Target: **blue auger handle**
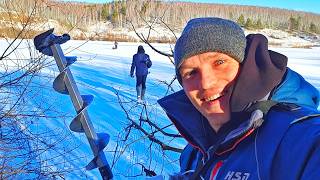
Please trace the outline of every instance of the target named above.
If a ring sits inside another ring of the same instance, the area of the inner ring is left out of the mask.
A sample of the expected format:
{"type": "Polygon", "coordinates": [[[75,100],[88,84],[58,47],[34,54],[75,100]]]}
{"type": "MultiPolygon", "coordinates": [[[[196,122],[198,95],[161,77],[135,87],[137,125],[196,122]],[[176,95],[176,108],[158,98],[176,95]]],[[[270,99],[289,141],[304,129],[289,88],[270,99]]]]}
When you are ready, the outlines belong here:
{"type": "Polygon", "coordinates": [[[70,40],[70,35],[68,34],[64,34],[60,36],[57,36],[53,34],[54,28],[51,29],[38,35],[34,38],[34,44],[37,50],[38,50],[42,53],[49,56],[53,56],[53,53],[51,49],[50,48],[51,45],[56,44],[62,44],[70,40]]]}

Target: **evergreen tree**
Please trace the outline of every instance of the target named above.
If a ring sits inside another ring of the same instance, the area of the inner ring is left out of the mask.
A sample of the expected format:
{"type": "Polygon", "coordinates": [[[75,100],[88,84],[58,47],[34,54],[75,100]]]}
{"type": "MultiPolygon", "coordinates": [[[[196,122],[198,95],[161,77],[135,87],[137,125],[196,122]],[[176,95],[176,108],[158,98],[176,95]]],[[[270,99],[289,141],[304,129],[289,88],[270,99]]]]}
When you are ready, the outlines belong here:
{"type": "Polygon", "coordinates": [[[291,16],[289,19],[289,25],[288,29],[290,30],[294,30],[296,28],[294,28],[296,23],[296,19],[295,18],[291,16]]]}
{"type": "Polygon", "coordinates": [[[111,17],[111,22],[116,25],[118,25],[119,21],[119,11],[118,2],[114,1],[116,2],[113,2],[113,5],[112,9],[113,11],[111,17]]]}
{"type": "Polygon", "coordinates": [[[126,16],[126,5],[125,1],[122,1],[120,12],[122,15],[126,16]]]}
{"type": "Polygon", "coordinates": [[[309,27],[309,31],[313,33],[317,33],[317,29],[316,25],[312,22],[311,22],[309,27]]]}
{"type": "Polygon", "coordinates": [[[302,18],[300,16],[297,18],[295,18],[291,16],[289,20],[289,29],[292,30],[300,30],[301,22],[302,18]]]}
{"type": "Polygon", "coordinates": [[[104,4],[102,10],[101,15],[103,20],[108,20],[110,15],[109,11],[108,6],[107,4],[104,4]]]}
{"type": "Polygon", "coordinates": [[[249,18],[248,17],[244,26],[246,29],[253,29],[254,27],[252,20],[249,18]]]}
{"type": "Polygon", "coordinates": [[[243,27],[245,25],[245,21],[244,16],[245,15],[241,14],[238,19],[237,22],[239,25],[243,27]]]}
{"type": "Polygon", "coordinates": [[[301,30],[300,29],[302,25],[302,20],[301,16],[298,16],[297,21],[297,30],[301,30]]]}
{"type": "Polygon", "coordinates": [[[255,26],[255,28],[258,29],[263,29],[264,28],[260,18],[256,21],[255,26]]]}

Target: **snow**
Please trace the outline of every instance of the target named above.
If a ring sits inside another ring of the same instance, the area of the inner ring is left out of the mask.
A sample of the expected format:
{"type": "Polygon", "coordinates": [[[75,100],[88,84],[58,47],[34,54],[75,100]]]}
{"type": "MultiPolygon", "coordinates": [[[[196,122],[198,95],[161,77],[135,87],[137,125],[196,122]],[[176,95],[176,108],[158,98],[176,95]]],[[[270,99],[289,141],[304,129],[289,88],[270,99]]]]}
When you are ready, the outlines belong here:
{"type": "MultiPolygon", "coordinates": [[[[133,54],[135,54],[140,43],[119,42],[118,49],[112,50],[114,42],[98,41],[80,41],[72,40],[62,45],[65,54],[71,56],[77,56],[78,60],[75,64],[71,66],[71,70],[82,94],[92,94],[95,98],[93,102],[88,109],[90,118],[95,128],[96,132],[103,132],[111,134],[110,142],[104,151],[109,162],[111,163],[114,147],[116,147],[117,135],[124,133],[123,127],[127,124],[126,116],[120,107],[115,93],[118,89],[121,98],[130,102],[135,98],[135,80],[129,76],[130,67],[133,54]]],[[[113,170],[116,179],[131,179],[122,175],[126,173],[129,175],[140,174],[141,166],[132,166],[133,163],[142,162],[149,162],[148,159],[151,155],[154,159],[150,164],[150,169],[155,171],[158,174],[168,175],[179,171],[178,154],[168,152],[162,153],[159,146],[155,145],[155,151],[146,151],[150,144],[142,138],[140,133],[135,132],[128,142],[132,143],[130,147],[126,148],[122,146],[123,153],[118,160],[113,170]]],[[[174,75],[174,68],[170,61],[167,57],[158,54],[145,44],[144,46],[145,50],[150,56],[153,63],[147,81],[147,88],[146,97],[151,119],[162,126],[166,126],[170,123],[164,112],[156,103],[157,99],[165,95],[167,91],[166,86],[160,83],[159,80],[170,82],[174,75]]],[[[72,173],[67,175],[66,179],[100,179],[99,170],[85,171],[84,167],[93,157],[90,148],[84,135],[72,132],[67,129],[73,117],[63,119],[56,119],[49,121],[38,123],[42,128],[55,129],[64,129],[71,134],[71,138],[67,138],[62,144],[67,145],[79,146],[64,157],[64,161],[73,163],[68,164],[71,169],[76,168],[72,173]]],[[[320,47],[316,47],[308,49],[292,48],[279,48],[273,47],[272,49],[288,56],[289,62],[289,67],[300,73],[318,89],[320,90],[320,47]]],[[[55,106],[60,111],[65,112],[72,117],[76,114],[69,97],[56,93],[48,82],[42,92],[42,97],[55,106]]],[[[21,61],[15,60],[21,57],[25,59],[30,58],[28,51],[28,47],[32,41],[24,41],[21,45],[17,52],[10,55],[11,61],[10,68],[21,61]]],[[[53,66],[43,69],[41,73],[51,75],[51,84],[58,71],[54,63],[53,66]]],[[[131,108],[132,118],[137,118],[142,108],[133,104],[135,103],[129,103],[124,106],[131,108]]],[[[169,140],[164,138],[163,140],[174,146],[183,147],[187,143],[183,140],[169,140]]],[[[166,44],[152,44],[157,48],[170,54],[170,45],[166,44]]],[[[6,41],[0,40],[1,53],[7,45],[6,41]]],[[[175,128],[171,126],[165,130],[169,132],[176,132],[175,128]]],[[[173,88],[178,91],[181,88],[176,81],[173,88]]],[[[33,56],[37,55],[36,51],[32,50],[33,56]]]]}
{"type": "Polygon", "coordinates": [[[53,28],[55,28],[55,31],[62,32],[62,31],[66,31],[66,28],[63,28],[59,23],[57,20],[50,19],[44,22],[38,23],[33,23],[29,26],[28,27],[28,28],[33,30],[35,31],[39,31],[39,32],[53,28]]]}
{"type": "Polygon", "coordinates": [[[259,33],[262,34],[267,37],[268,40],[270,45],[272,46],[281,47],[304,47],[320,45],[320,41],[312,41],[305,39],[299,37],[290,33],[281,30],[267,29],[263,29],[261,30],[257,30],[253,31],[249,30],[245,30],[245,34],[259,33]]]}

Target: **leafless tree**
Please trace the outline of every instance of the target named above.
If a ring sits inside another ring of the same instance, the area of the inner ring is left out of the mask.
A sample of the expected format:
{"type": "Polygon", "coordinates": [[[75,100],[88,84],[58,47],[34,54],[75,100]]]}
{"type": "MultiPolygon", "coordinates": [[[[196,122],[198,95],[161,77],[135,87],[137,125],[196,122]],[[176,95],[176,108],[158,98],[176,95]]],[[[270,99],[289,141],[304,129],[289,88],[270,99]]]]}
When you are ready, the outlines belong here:
{"type": "Polygon", "coordinates": [[[57,109],[58,106],[63,106],[63,102],[59,102],[56,94],[52,89],[51,85],[54,78],[54,74],[48,71],[54,67],[53,60],[38,53],[34,50],[32,40],[27,40],[37,32],[32,31],[37,17],[38,0],[28,1],[31,9],[27,9],[20,4],[13,1],[5,0],[0,2],[2,20],[6,22],[6,26],[2,26],[0,44],[1,42],[0,53],[0,179],[22,179],[27,178],[36,179],[51,178],[63,179],[65,175],[75,171],[79,172],[79,176],[85,175],[82,168],[73,165],[74,162],[85,157],[72,156],[73,151],[80,145],[75,139],[66,126],[64,121],[71,118],[72,115],[57,109]],[[50,128],[50,123],[59,123],[66,127],[64,129],[50,128]],[[68,156],[74,158],[65,158],[68,156]]]}

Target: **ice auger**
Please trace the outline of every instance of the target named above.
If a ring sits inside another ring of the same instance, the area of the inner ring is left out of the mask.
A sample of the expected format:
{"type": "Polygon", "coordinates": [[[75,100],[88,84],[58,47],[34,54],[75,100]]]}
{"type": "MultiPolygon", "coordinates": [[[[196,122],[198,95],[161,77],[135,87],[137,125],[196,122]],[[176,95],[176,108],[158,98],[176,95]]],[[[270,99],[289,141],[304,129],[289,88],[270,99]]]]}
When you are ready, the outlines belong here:
{"type": "Polygon", "coordinates": [[[73,105],[77,113],[76,117],[72,121],[69,127],[72,131],[80,133],[85,133],[93,153],[94,157],[90,163],[86,167],[87,170],[98,168],[101,175],[103,179],[112,179],[113,175],[104,153],[103,150],[108,143],[110,138],[109,134],[103,133],[96,133],[93,126],[88,113],[86,109],[93,100],[93,95],[80,95],[78,88],[69,67],[72,64],[77,60],[77,56],[65,56],[60,46],[62,44],[70,40],[70,36],[68,34],[64,34],[61,36],[54,35],[53,32],[54,28],[47,31],[38,35],[34,39],[34,43],[37,50],[44,54],[49,56],[53,56],[59,69],[60,73],[55,79],[53,83],[53,88],[58,92],[63,94],[70,95],[73,105]]]}

